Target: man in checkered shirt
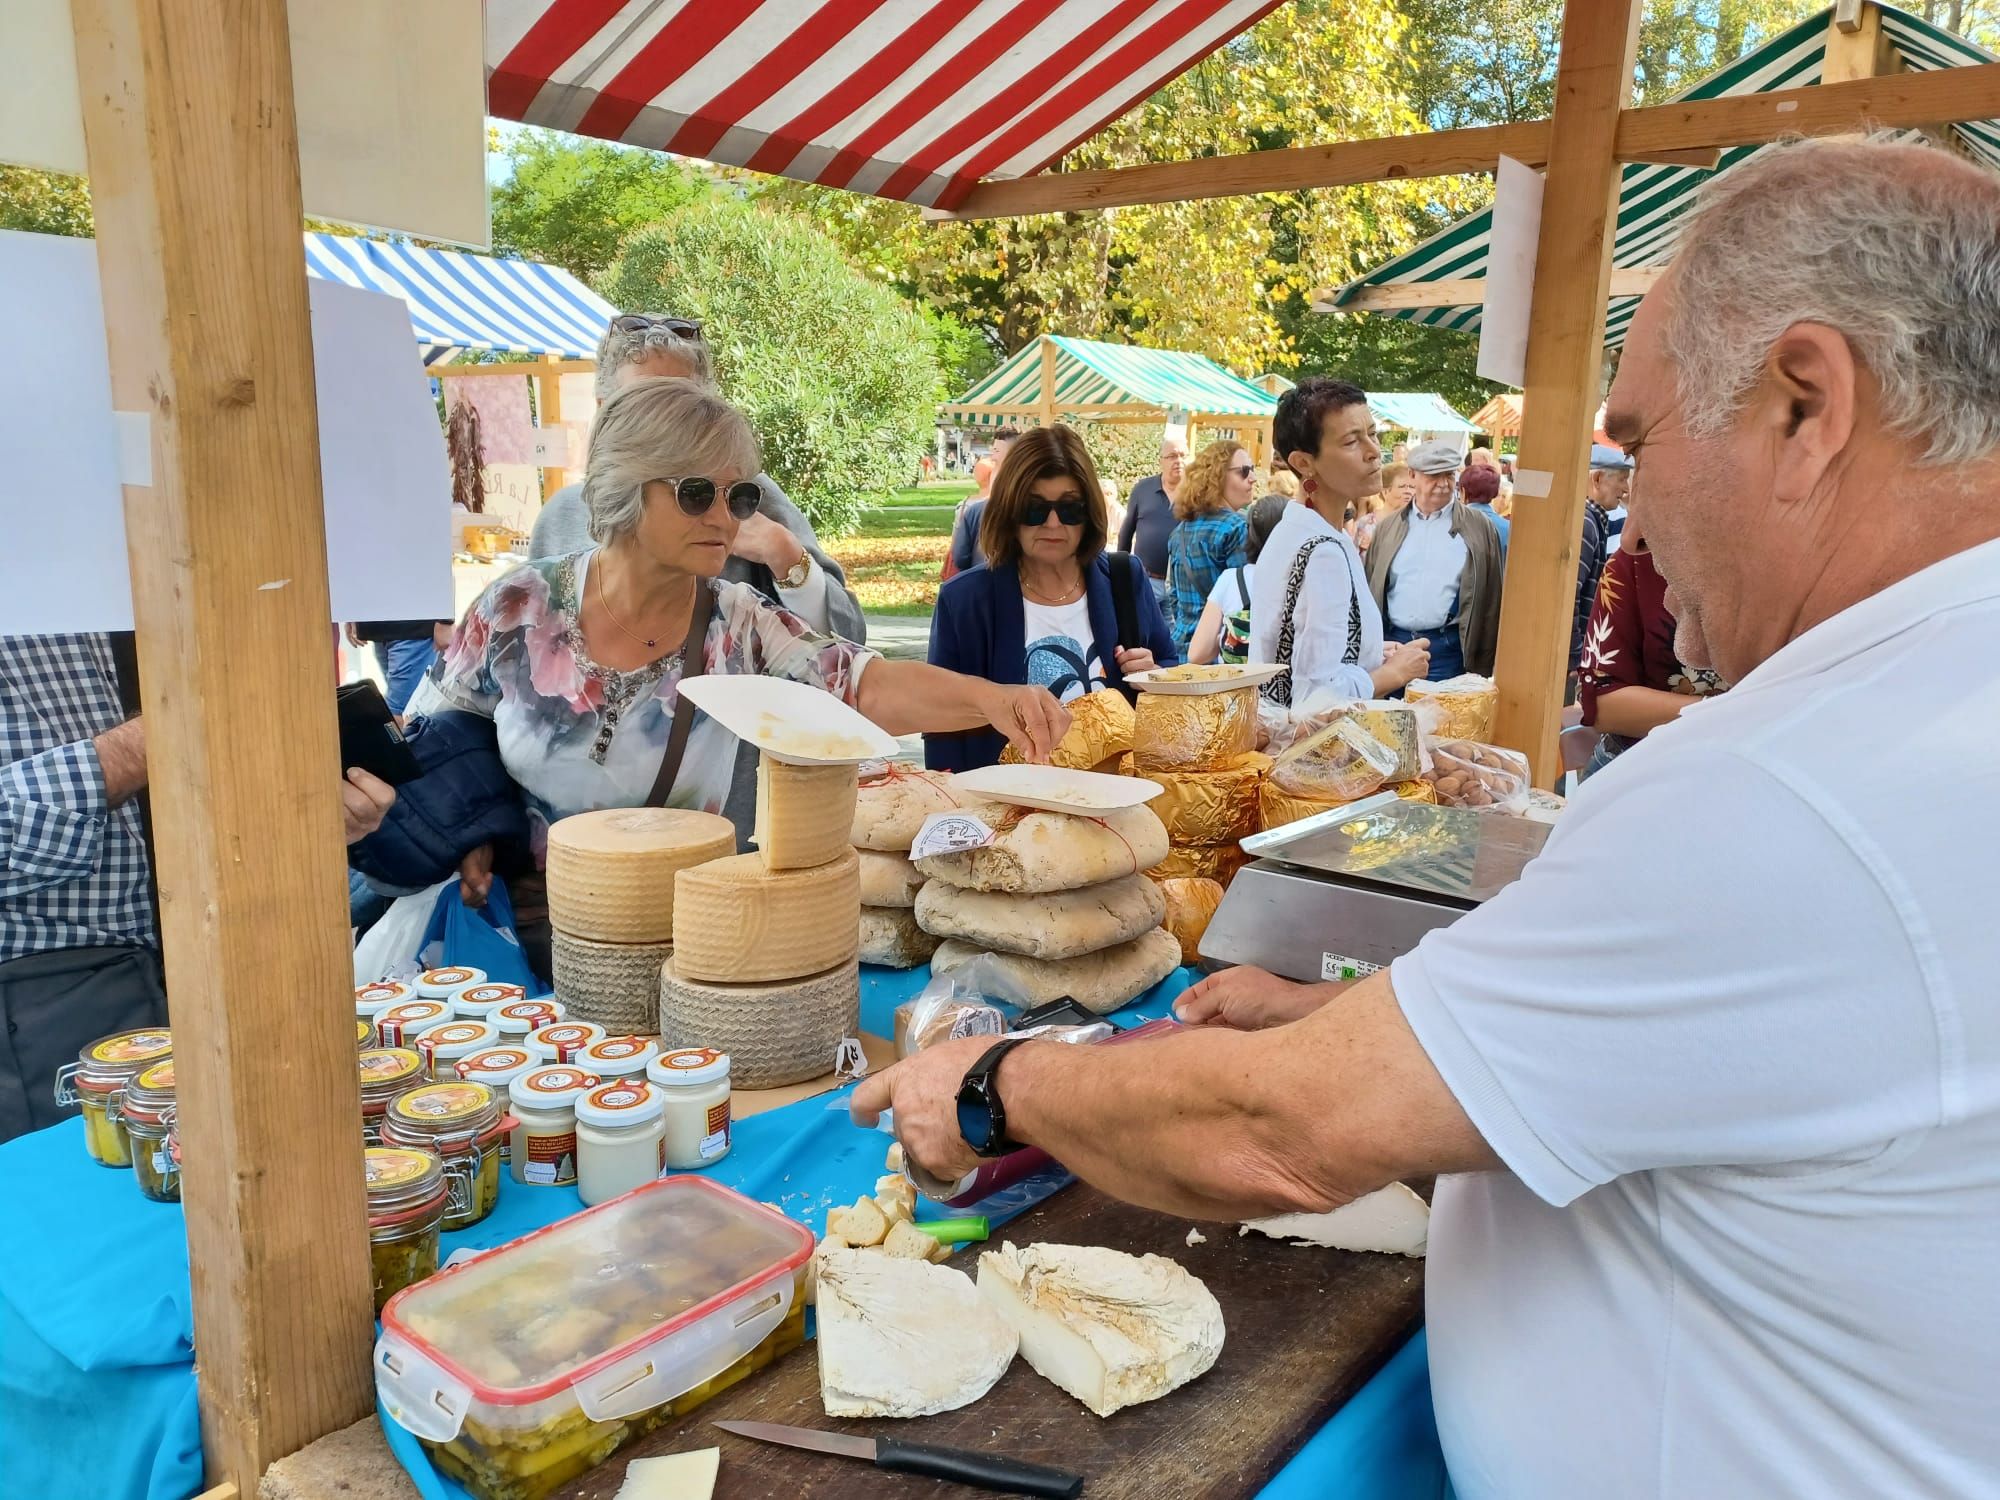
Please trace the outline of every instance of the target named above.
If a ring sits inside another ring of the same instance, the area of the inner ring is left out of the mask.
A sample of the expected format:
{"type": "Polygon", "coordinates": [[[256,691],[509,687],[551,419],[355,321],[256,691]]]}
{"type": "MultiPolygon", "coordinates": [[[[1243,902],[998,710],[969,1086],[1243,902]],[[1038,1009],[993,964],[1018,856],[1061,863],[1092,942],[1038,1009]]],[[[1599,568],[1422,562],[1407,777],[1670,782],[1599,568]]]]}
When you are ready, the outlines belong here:
{"type": "MultiPolygon", "coordinates": [[[[93,1039],[116,1031],[164,1023],[167,1019],[150,865],[139,799],[147,781],[143,720],[123,707],[137,692],[120,693],[120,651],[105,634],[0,636],[0,1020],[0,1142],[61,1119],[53,1100],[54,1072],[93,1039]]],[[[350,770],[341,790],[349,843],[374,830],[394,800],[394,790],[364,771],[350,770]]]]}

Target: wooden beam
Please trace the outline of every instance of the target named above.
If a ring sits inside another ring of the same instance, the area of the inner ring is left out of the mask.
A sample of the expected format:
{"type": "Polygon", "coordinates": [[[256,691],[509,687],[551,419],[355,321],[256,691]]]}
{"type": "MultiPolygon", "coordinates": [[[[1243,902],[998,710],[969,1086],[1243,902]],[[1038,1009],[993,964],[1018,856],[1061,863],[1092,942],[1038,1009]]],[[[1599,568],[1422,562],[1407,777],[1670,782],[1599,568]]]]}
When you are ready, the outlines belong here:
{"type": "MultiPolygon", "coordinates": [[[[566,363],[551,356],[545,358],[544,367],[537,377],[537,427],[554,427],[562,421],[562,408],[560,371],[548,367],[566,363]]],[[[566,484],[566,469],[561,467],[546,467],[541,470],[541,492],[545,501],[566,484]]]]}
{"type": "Polygon", "coordinates": [[[1525,417],[1516,471],[1551,475],[1546,498],[1532,498],[1517,477],[1495,675],[1499,691],[1496,740],[1529,755],[1537,786],[1550,787],[1562,769],[1557,743],[1573,618],[1589,445],[1602,384],[1602,354],[1620,173],[1611,145],[1631,89],[1642,0],[1602,0],[1566,6],[1556,86],[1555,129],[1541,215],[1525,373],[1525,417]]]}
{"type": "Polygon", "coordinates": [[[1624,111],[1617,126],[1617,154],[1622,161],[1641,158],[1652,152],[1696,146],[1725,147],[1760,144],[1788,135],[1819,135],[1872,127],[1919,128],[1938,123],[2000,118],[2000,62],[1917,73],[1913,72],[1745,96],[1685,101],[1624,111]]]}
{"type": "Polygon", "coordinates": [[[1901,59],[1883,28],[1880,7],[1871,0],[1866,3],[1837,7],[1829,21],[1820,82],[1824,85],[1889,75],[1900,71],[1901,59]]]}
{"type": "Polygon", "coordinates": [[[1057,411],[1056,386],[1059,352],[1052,338],[1045,334],[1040,338],[1039,375],[1039,399],[1035,414],[1043,427],[1054,426],[1057,411]]]}
{"type": "MultiPolygon", "coordinates": [[[[1439,307],[1484,305],[1486,284],[1483,277],[1447,280],[1389,283],[1361,288],[1350,301],[1336,305],[1337,288],[1318,293],[1313,308],[1317,311],[1389,311],[1439,307]]],[[[1607,294],[1611,298],[1645,295],[1666,271],[1665,265],[1612,270],[1607,294]]]]}
{"type": "Polygon", "coordinates": [[[150,430],[150,483],[127,483],[124,505],[157,849],[164,960],[173,1026],[204,1454],[210,1480],[253,1492],[267,1464],[371,1412],[372,1307],[351,1008],[351,958],[339,803],[331,628],[288,27],[284,0],[72,0],[73,21],[115,406],[150,430]]]}

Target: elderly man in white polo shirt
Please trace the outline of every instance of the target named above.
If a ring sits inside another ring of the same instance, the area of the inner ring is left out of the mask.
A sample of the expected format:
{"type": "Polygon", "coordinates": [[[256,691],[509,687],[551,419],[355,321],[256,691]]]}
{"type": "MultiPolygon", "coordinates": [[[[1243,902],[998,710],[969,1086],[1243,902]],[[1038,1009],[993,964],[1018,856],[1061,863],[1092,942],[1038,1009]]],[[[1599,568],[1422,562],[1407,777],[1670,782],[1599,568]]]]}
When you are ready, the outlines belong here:
{"type": "Polygon", "coordinates": [[[1458,500],[1455,491],[1463,459],[1452,443],[1434,440],[1418,444],[1408,455],[1417,488],[1409,505],[1379,520],[1367,556],[1367,580],[1383,617],[1385,641],[1429,640],[1429,676],[1435,682],[1469,671],[1490,675],[1497,641],[1504,554],[1495,518],[1458,500]]]}
{"type": "Polygon", "coordinates": [[[1638,461],[1631,505],[1672,591],[1682,661],[1712,666],[1737,686],[1693,708],[1586,784],[1519,881],[1379,974],[1345,988],[1293,985],[1241,968],[1205,980],[1181,1004],[1201,1032],[1113,1050],[969,1039],[932,1048],[862,1086],[858,1113],[890,1106],[909,1153],[946,1179],[1011,1140],[1044,1148],[1100,1188],[1172,1213],[1216,1218],[1333,1207],[1395,1179],[1438,1172],[1427,1284],[1432,1390],[1453,1484],[1461,1498],[1990,1497],[2000,1491],[1995,1369],[2000,1339],[2000,925],[1992,915],[1992,854],[2000,826],[2000,234],[2000,179],[1952,155],[1897,142],[1826,140],[1773,147],[1708,183],[1672,268],[1637,312],[1609,406],[1606,430],[1638,461]]]}

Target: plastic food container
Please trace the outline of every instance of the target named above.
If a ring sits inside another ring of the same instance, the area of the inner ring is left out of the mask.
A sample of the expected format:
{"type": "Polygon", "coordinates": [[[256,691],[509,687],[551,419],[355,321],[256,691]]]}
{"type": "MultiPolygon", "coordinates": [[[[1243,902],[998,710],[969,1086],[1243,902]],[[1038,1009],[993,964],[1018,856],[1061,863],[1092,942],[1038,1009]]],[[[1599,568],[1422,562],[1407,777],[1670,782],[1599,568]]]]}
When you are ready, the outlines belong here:
{"type": "Polygon", "coordinates": [[[464,1058],[497,1046],[500,1039],[498,1028],[488,1022],[459,1019],[429,1028],[416,1038],[415,1049],[426,1059],[428,1072],[433,1081],[448,1081],[456,1077],[455,1064],[464,1058]]]}
{"type": "Polygon", "coordinates": [[[425,1443],[437,1464],[482,1500],[542,1500],[629,1441],[681,1416],[802,1343],[804,1330],[803,1271],[813,1243],[810,1232],[771,1209],[701,1178],[669,1177],[444,1271],[390,1301],[373,1357],[378,1395],[388,1413],[425,1443]]]}
{"type": "Polygon", "coordinates": [[[567,1009],[559,1002],[552,999],[516,1000],[497,1008],[489,1018],[500,1030],[503,1044],[519,1042],[541,1027],[562,1022],[567,1009]]]}
{"type": "Polygon", "coordinates": [[[376,1019],[378,1038],[384,1047],[413,1047],[417,1037],[429,1029],[446,1024],[453,1019],[452,1005],[447,1000],[419,999],[389,1006],[378,1013],[376,1019]]]}
{"type": "Polygon", "coordinates": [[[364,1152],[375,1311],[379,1314],[388,1300],[401,1290],[436,1273],[439,1260],[439,1233],[448,1195],[447,1177],[440,1159],[427,1151],[376,1147],[364,1152]]]}
{"type": "Polygon", "coordinates": [[[383,1146],[429,1151],[441,1158],[450,1190],[442,1228],[457,1231],[483,1220],[498,1202],[501,1140],[514,1124],[496,1091],[480,1083],[457,1081],[425,1084],[400,1095],[389,1105],[381,1132],[383,1146]]]}
{"type": "Polygon", "coordinates": [[[605,1038],[605,1029],[596,1023],[563,1021],[555,1024],[538,1028],[527,1034],[526,1046],[541,1060],[552,1063],[573,1063],[584,1048],[605,1038]]]}
{"type": "Polygon", "coordinates": [[[664,1147],[664,1165],[680,1170],[704,1169],[726,1155],[731,1147],[730,1062],[728,1055],[707,1047],[667,1051],[648,1064],[647,1077],[664,1095],[666,1129],[664,1147]]]}
{"type": "Polygon", "coordinates": [[[564,1186],[576,1183],[578,1154],[576,1103],[600,1080],[572,1064],[538,1067],[516,1076],[508,1086],[515,1123],[509,1142],[509,1171],[514,1181],[528,1186],[564,1186]]]}
{"type": "Polygon", "coordinates": [[[132,1166],[142,1195],[155,1202],[178,1202],[180,1198],[180,1165],[169,1147],[175,1124],[175,1094],[174,1063],[171,1058],[148,1067],[127,1084],[118,1109],[129,1139],[132,1166]]]}
{"type": "Polygon", "coordinates": [[[389,1105],[395,1098],[424,1082],[424,1061],[416,1051],[403,1048],[377,1048],[362,1052],[359,1057],[363,1135],[367,1145],[379,1145],[382,1123],[389,1105]]]}
{"type": "Polygon", "coordinates": [[[504,1005],[524,1000],[527,994],[521,986],[488,982],[468,986],[457,992],[452,1001],[456,1014],[467,1019],[490,1021],[495,1010],[504,1005]]]}
{"type": "Polygon", "coordinates": [[[415,986],[419,998],[453,1001],[458,993],[466,988],[486,983],[489,976],[482,970],[468,966],[451,966],[425,970],[416,977],[415,986]]]}
{"type": "Polygon", "coordinates": [[[55,1083],[55,1101],[62,1107],[79,1106],[84,1120],[86,1150],[93,1160],[106,1167],[127,1168],[131,1160],[129,1138],[118,1113],[120,1095],[126,1084],[151,1065],[171,1056],[171,1033],[167,1027],[120,1032],[97,1040],[82,1049],[77,1062],[59,1069],[55,1083]]]}

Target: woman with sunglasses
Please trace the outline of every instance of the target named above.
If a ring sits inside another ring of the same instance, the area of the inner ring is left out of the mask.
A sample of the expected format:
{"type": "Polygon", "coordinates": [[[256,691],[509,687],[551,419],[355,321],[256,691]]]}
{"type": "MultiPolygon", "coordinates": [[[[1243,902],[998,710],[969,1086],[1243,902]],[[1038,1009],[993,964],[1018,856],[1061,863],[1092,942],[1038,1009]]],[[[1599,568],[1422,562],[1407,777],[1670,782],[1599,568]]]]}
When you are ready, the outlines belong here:
{"type": "MultiPolygon", "coordinates": [[[[1107,517],[1099,477],[1080,436],[1061,425],[1029,431],[1012,445],[997,474],[981,521],[980,548],[986,561],[944,584],[932,623],[930,663],[999,684],[1028,684],[1066,702],[1093,690],[1122,690],[1126,675],[1180,661],[1143,566],[1129,554],[1106,553],[1107,517]]],[[[995,763],[1005,742],[998,733],[927,732],[925,762],[933,769],[966,770],[995,763]]]]}
{"type": "Polygon", "coordinates": [[[1248,451],[1231,439],[1211,441],[1191,463],[1173,504],[1177,523],[1169,539],[1168,598],[1170,627],[1178,650],[1185,655],[1215,583],[1222,573],[1245,564],[1246,519],[1243,513],[1254,499],[1255,464],[1248,451]]]}
{"type": "MultiPolygon", "coordinates": [[[[525,794],[536,861],[541,862],[546,824],[583,810],[648,804],[668,753],[687,645],[698,638],[706,673],[753,673],[796,680],[834,693],[893,734],[980,727],[1042,761],[1067,728],[1068,716],[1047,692],[955,675],[920,663],[886,660],[858,645],[816,632],[749,586],[720,579],[737,528],[758,506],[759,446],[741,413],[697,382],[647,377],[622,387],[603,405],[592,433],[583,490],[596,547],[515,568],[488,588],[467,612],[442,660],[412,702],[412,713],[466,710],[494,720],[502,762],[525,794]]],[[[733,735],[706,715],[696,715],[663,805],[723,812],[738,749],[733,735]]],[[[491,851],[475,851],[462,871],[467,900],[483,901],[491,870],[491,851]]]]}

